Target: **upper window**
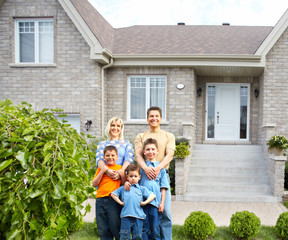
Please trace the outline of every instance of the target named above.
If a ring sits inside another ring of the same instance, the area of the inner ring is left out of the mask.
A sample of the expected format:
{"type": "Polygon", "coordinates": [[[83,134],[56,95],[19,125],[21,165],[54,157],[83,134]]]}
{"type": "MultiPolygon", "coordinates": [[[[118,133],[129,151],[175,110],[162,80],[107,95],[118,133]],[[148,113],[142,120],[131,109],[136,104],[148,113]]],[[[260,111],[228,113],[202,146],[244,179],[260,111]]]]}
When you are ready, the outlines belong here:
{"type": "Polygon", "coordinates": [[[54,63],[54,40],[53,19],[49,18],[37,19],[32,18],[28,19],[15,19],[15,55],[16,63],[54,63]]]}
{"type": "Polygon", "coordinates": [[[153,106],[157,106],[161,108],[162,112],[162,119],[165,120],[166,118],[166,76],[128,76],[128,120],[146,120],[147,116],[146,115],[146,111],[149,107],[153,106]]]}

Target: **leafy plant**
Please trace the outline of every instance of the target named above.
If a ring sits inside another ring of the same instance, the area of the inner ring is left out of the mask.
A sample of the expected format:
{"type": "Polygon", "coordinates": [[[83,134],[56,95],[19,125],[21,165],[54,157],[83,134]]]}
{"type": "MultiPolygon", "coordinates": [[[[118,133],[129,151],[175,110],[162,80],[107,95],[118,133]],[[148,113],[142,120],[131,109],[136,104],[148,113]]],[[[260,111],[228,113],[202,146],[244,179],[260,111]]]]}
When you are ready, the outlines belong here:
{"type": "Polygon", "coordinates": [[[276,148],[280,149],[285,150],[288,148],[288,139],[286,139],[286,137],[278,135],[274,135],[276,136],[272,136],[267,143],[268,146],[269,144],[269,149],[276,148]]]}
{"type": "Polygon", "coordinates": [[[177,139],[176,142],[176,147],[174,155],[177,158],[184,158],[188,156],[189,156],[190,153],[189,148],[189,144],[188,140],[183,138],[184,139],[177,139]]]}
{"type": "Polygon", "coordinates": [[[213,220],[208,213],[205,213],[201,211],[196,211],[194,212],[193,212],[185,219],[184,226],[183,225],[185,235],[186,235],[190,238],[198,240],[199,239],[208,239],[208,237],[213,237],[216,231],[216,226],[213,220]]]}
{"type": "Polygon", "coordinates": [[[280,215],[277,220],[275,228],[277,233],[280,238],[284,239],[288,239],[288,212],[285,212],[281,214],[280,215]]]}
{"type": "MultiPolygon", "coordinates": [[[[0,101],[0,207],[0,239],[65,239],[70,232],[78,229],[83,223],[81,211],[82,204],[93,190],[89,183],[95,171],[89,171],[91,158],[95,159],[95,154],[90,149],[83,135],[79,135],[68,123],[60,123],[48,109],[36,112],[25,102],[19,105],[14,105],[10,100],[0,101]]],[[[90,211],[91,206],[87,204],[86,211],[90,211]]]]}
{"type": "Polygon", "coordinates": [[[261,221],[260,220],[254,213],[246,211],[241,211],[243,212],[237,212],[233,214],[230,220],[230,223],[229,228],[233,235],[234,235],[238,238],[243,239],[250,239],[254,237],[259,233],[261,225],[261,221]]]}

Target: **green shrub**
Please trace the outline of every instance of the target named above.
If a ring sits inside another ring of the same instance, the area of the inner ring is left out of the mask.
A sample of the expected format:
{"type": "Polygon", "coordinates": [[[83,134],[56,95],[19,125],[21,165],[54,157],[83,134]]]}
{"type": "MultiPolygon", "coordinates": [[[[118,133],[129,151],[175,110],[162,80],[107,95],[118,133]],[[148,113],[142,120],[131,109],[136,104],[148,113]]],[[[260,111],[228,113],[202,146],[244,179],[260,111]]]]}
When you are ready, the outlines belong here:
{"type": "Polygon", "coordinates": [[[203,240],[215,235],[216,230],[216,226],[213,220],[208,213],[205,213],[201,211],[196,211],[194,212],[193,212],[185,219],[184,226],[183,225],[185,235],[186,235],[190,238],[199,240],[203,240]]]}
{"type": "Polygon", "coordinates": [[[233,214],[230,220],[230,223],[229,228],[232,234],[241,239],[249,239],[256,236],[259,232],[260,231],[261,223],[260,219],[253,213],[247,211],[243,211],[241,212],[237,212],[233,214]]]}
{"type": "Polygon", "coordinates": [[[283,239],[288,239],[288,212],[285,212],[281,214],[278,219],[276,223],[276,224],[275,228],[278,235],[280,237],[283,239]]]}
{"type": "MultiPolygon", "coordinates": [[[[0,207],[0,239],[65,239],[70,232],[80,228],[83,223],[81,209],[83,208],[82,204],[93,190],[90,181],[95,171],[90,171],[90,162],[91,158],[95,159],[95,154],[90,149],[83,135],[79,135],[68,123],[60,123],[48,109],[36,112],[26,102],[15,106],[10,100],[0,101],[0,207]]],[[[90,211],[91,206],[87,205],[86,210],[90,211]]]]}

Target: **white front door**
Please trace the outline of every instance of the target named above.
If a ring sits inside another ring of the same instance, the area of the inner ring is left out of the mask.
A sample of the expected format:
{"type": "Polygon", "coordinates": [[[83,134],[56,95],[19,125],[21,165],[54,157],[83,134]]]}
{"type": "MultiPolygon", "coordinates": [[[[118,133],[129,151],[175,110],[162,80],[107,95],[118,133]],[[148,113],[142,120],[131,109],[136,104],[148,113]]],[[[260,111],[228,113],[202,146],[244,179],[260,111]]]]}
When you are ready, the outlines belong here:
{"type": "Polygon", "coordinates": [[[207,84],[206,113],[206,140],[229,141],[248,140],[248,132],[249,126],[248,127],[249,120],[248,112],[249,104],[249,84],[207,84]]]}

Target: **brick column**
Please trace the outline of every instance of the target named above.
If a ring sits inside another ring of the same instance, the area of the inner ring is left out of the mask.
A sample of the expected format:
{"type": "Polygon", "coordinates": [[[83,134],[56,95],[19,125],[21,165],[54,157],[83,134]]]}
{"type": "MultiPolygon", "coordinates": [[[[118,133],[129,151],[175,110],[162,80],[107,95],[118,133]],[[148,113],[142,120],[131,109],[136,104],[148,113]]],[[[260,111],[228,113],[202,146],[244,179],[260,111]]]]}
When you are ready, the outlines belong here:
{"type": "Polygon", "coordinates": [[[268,167],[269,171],[270,183],[273,195],[277,197],[283,197],[284,193],[284,182],[285,166],[285,162],[287,158],[286,156],[275,156],[274,154],[270,154],[269,156],[268,167]]]}

